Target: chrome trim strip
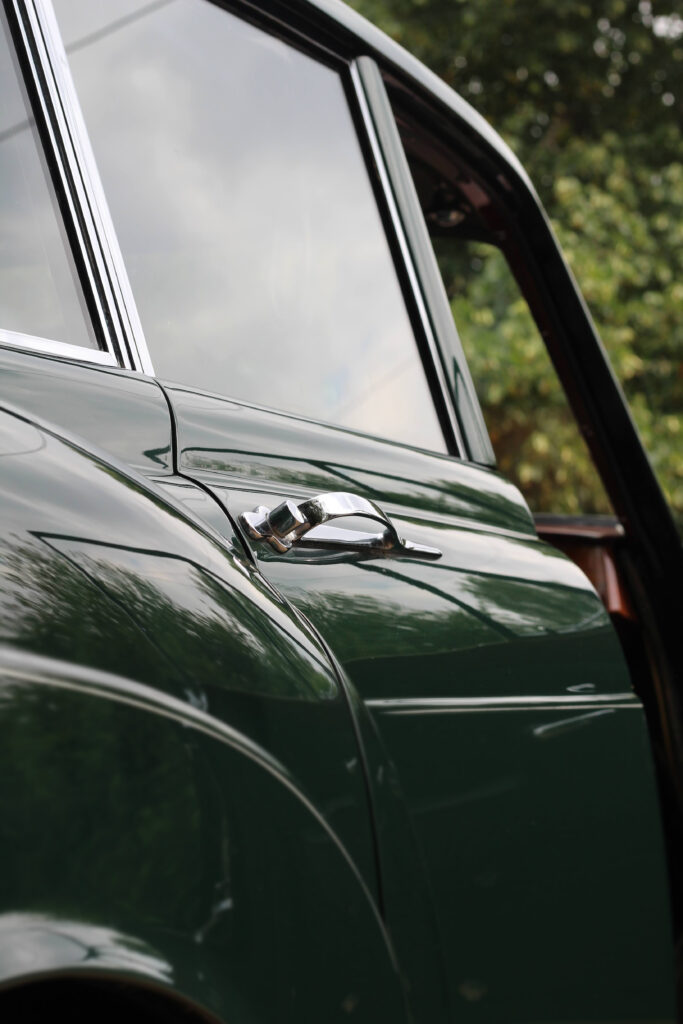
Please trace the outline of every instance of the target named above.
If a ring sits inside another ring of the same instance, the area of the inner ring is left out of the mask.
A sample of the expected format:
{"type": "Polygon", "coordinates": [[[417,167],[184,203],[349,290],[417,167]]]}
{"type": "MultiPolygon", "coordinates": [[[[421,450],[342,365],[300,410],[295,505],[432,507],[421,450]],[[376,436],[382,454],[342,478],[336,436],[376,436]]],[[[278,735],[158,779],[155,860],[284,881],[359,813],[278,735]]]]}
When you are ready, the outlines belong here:
{"type": "Polygon", "coordinates": [[[119,365],[117,360],[113,353],[83,346],[77,346],[50,339],[14,332],[0,327],[0,345],[59,357],[102,365],[115,366],[119,365]]]}
{"type": "Polygon", "coordinates": [[[464,455],[472,461],[495,466],[495,457],[441,275],[396,121],[379,67],[370,56],[360,56],[355,64],[373,122],[388,178],[411,256],[412,263],[430,321],[442,389],[444,385],[465,444],[464,455]]]}
{"type": "MultiPolygon", "coordinates": [[[[438,709],[410,710],[400,710],[384,709],[384,714],[394,716],[419,716],[439,714],[464,714],[500,712],[516,712],[525,710],[530,712],[553,711],[557,713],[573,710],[578,711],[588,711],[592,706],[580,704],[566,705],[561,707],[542,703],[525,707],[515,706],[457,707],[438,709]]],[[[632,704],[606,704],[600,706],[600,710],[642,710],[641,704],[636,703],[632,704]]]]}
{"type": "Polygon", "coordinates": [[[393,227],[410,284],[412,296],[417,307],[420,320],[427,344],[433,369],[437,377],[448,417],[448,421],[458,449],[458,455],[463,458],[467,457],[467,451],[456,413],[450,398],[450,392],[441,361],[431,322],[397,205],[362,81],[356,62],[350,65],[350,76],[365,131],[372,153],[393,227]]]}
{"type": "Polygon", "coordinates": [[[42,51],[41,57],[64,148],[80,206],[83,212],[91,251],[108,309],[103,321],[111,324],[123,366],[150,374],[154,373],[137,310],[83,118],[51,0],[26,0],[26,9],[37,44],[42,51]]]}
{"type": "Polygon", "coordinates": [[[642,705],[633,693],[618,693],[609,695],[581,694],[572,695],[536,696],[471,697],[463,698],[421,698],[371,699],[364,702],[368,708],[392,714],[422,715],[427,714],[461,713],[484,711],[525,710],[537,711],[544,710],[576,710],[632,708],[642,710],[642,705]]]}

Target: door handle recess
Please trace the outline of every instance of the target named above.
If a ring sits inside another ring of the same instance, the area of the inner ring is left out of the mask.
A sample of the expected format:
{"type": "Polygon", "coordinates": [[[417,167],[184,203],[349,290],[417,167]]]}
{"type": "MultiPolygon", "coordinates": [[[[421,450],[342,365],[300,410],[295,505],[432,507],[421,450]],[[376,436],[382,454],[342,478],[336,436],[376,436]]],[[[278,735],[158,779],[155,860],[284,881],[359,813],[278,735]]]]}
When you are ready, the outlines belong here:
{"type": "Polygon", "coordinates": [[[285,553],[295,546],[299,547],[320,548],[368,553],[405,555],[433,559],[441,557],[442,553],[439,549],[413,543],[400,537],[394,525],[374,502],[346,492],[329,492],[298,503],[287,499],[272,510],[260,505],[254,511],[241,513],[238,521],[253,541],[269,543],[278,553],[285,553]],[[324,525],[332,520],[355,516],[364,517],[378,522],[383,528],[381,532],[367,533],[324,525]]]}

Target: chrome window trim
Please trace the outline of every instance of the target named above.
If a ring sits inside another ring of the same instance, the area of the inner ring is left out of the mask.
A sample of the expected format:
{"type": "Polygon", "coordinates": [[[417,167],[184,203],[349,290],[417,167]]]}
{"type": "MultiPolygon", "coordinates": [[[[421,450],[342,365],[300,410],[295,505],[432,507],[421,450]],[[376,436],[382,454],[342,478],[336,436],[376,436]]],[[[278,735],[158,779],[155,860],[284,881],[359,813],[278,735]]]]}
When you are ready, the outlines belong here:
{"type": "Polygon", "coordinates": [[[461,455],[479,463],[495,466],[495,459],[481,409],[436,261],[416,190],[381,73],[375,61],[366,55],[354,60],[354,71],[363,93],[383,162],[384,170],[408,254],[404,259],[412,268],[411,280],[415,280],[429,323],[429,350],[441,390],[446,396],[449,415],[453,421],[461,455]],[[452,371],[447,370],[450,361],[453,367],[452,371]]]}
{"type": "Polygon", "coordinates": [[[0,345],[31,352],[41,352],[45,354],[75,360],[90,362],[114,367],[120,364],[112,352],[64,343],[59,341],[32,335],[28,335],[0,328],[0,345]]]}
{"type": "Polygon", "coordinates": [[[465,458],[467,451],[441,361],[432,325],[397,205],[383,153],[377,134],[357,61],[353,61],[350,66],[350,76],[358,108],[376,167],[382,190],[411,290],[411,296],[416,306],[430,357],[430,365],[424,367],[428,379],[431,370],[436,376],[448,423],[457,451],[453,453],[465,458]]]}
{"type": "MultiPolygon", "coordinates": [[[[61,190],[70,212],[82,262],[85,266],[99,321],[96,325],[105,338],[108,352],[113,358],[112,364],[154,375],[153,368],[85,126],[51,0],[11,0],[20,29],[25,52],[48,131],[51,154],[58,168],[61,190]]],[[[85,360],[98,350],[84,349],[80,358],[85,360]]],[[[102,363],[96,356],[92,361],[102,363]]]]}
{"type": "MultiPolygon", "coordinates": [[[[11,0],[22,34],[25,52],[39,97],[53,155],[58,167],[61,187],[68,206],[99,318],[98,325],[106,338],[109,353],[114,356],[113,363],[154,376],[154,369],[81,110],[51,0],[11,0]],[[84,221],[84,231],[79,227],[79,213],[84,221]],[[37,69],[33,54],[34,49],[40,65],[37,69]],[[44,75],[44,86],[40,79],[39,71],[44,75]]],[[[425,295],[406,234],[358,62],[353,60],[349,66],[354,99],[377,171],[383,196],[409,286],[427,348],[427,360],[423,359],[428,380],[435,378],[442,422],[448,445],[460,457],[468,458],[468,450],[443,366],[425,295]]],[[[45,340],[44,351],[73,358],[72,347],[45,340]]],[[[103,363],[98,350],[82,348],[77,358],[103,363]]],[[[39,341],[21,346],[35,350],[42,346],[39,341]]]]}
{"type": "MultiPolygon", "coordinates": [[[[78,283],[88,294],[97,314],[97,321],[93,325],[96,336],[103,337],[107,346],[105,353],[114,357],[106,328],[106,320],[92,267],[87,257],[87,245],[62,157],[61,140],[59,130],[53,119],[51,106],[47,101],[41,78],[41,71],[49,84],[49,68],[45,68],[39,45],[33,34],[29,35],[23,15],[24,8],[20,0],[10,0],[10,6],[20,38],[14,40],[19,57],[23,57],[37,103],[40,109],[36,110],[32,99],[33,114],[41,114],[42,126],[48,137],[42,136],[39,143],[56,168],[57,175],[52,175],[52,185],[64,203],[58,217],[64,216],[64,227],[72,232],[77,248],[73,255],[78,259],[80,269],[85,275],[85,280],[78,283]]],[[[3,329],[3,334],[10,337],[33,338],[3,329]]],[[[93,349],[83,346],[83,352],[102,353],[102,349],[93,349]]],[[[60,344],[45,339],[46,345],[60,344]]],[[[22,343],[22,347],[39,348],[22,343]]],[[[92,315],[88,309],[87,316],[92,315]]],[[[8,344],[16,344],[10,340],[8,344]]]]}
{"type": "Polygon", "coordinates": [[[516,695],[512,696],[425,698],[373,698],[364,702],[368,708],[390,714],[431,714],[485,711],[527,710],[532,711],[545,710],[642,709],[642,704],[634,693],[592,694],[583,692],[573,694],[551,695],[516,695]]]}

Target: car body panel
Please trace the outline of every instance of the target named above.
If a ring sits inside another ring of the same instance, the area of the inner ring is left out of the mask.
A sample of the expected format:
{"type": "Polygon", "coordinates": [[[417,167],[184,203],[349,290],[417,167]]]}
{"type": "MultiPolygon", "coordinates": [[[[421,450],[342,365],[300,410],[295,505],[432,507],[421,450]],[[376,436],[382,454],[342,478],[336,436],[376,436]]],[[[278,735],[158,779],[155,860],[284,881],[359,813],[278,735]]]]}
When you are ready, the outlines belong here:
{"type": "Polygon", "coordinates": [[[281,1020],[284,1006],[294,1020],[378,1020],[389,1009],[393,1019],[406,1020],[400,984],[391,948],[374,906],[343,846],[288,770],[260,746],[208,713],[127,678],[4,649],[0,650],[2,756],[2,830],[6,840],[0,895],[0,979],[5,985],[77,973],[103,978],[117,977],[139,985],[152,982],[225,1020],[281,1020]]]}
{"type": "Polygon", "coordinates": [[[336,773],[337,779],[323,801],[331,815],[358,817],[360,826],[349,833],[365,866],[367,884],[373,885],[374,868],[367,829],[364,783],[346,698],[323,649],[290,608],[226,547],[197,529],[179,505],[174,508],[142,482],[57,438],[44,427],[4,414],[5,458],[1,487],[6,538],[3,640],[34,653],[82,663],[158,686],[177,697],[222,716],[277,753],[286,751],[291,766],[296,760],[320,796],[336,773]],[[313,767],[313,749],[327,731],[326,757],[313,767]],[[107,598],[98,605],[91,605],[93,587],[107,598]],[[107,632],[117,626],[119,643],[111,643],[107,632]],[[185,629],[172,628],[176,617],[185,629]],[[277,709],[276,726],[269,721],[277,709]]]}
{"type": "MultiPolygon", "coordinates": [[[[89,970],[150,980],[231,1019],[444,1019],[443,960],[454,1020],[669,1020],[673,1011],[667,884],[645,721],[609,620],[583,574],[537,536],[528,510],[517,490],[494,471],[179,387],[162,388],[150,377],[2,349],[0,392],[21,413],[0,418],[11,440],[0,482],[4,550],[0,725],[5,728],[3,825],[12,844],[0,913],[0,979],[9,983],[55,971],[89,970]],[[240,536],[235,524],[241,511],[330,490],[349,490],[378,501],[408,538],[441,548],[439,562],[308,551],[278,556],[240,536]]],[[[376,59],[393,104],[407,103],[502,201],[524,238],[524,250],[555,333],[551,351],[597,459],[611,480],[616,509],[646,536],[663,537],[668,529],[620,394],[543,210],[523,169],[491,128],[460,98],[381,33],[334,0],[236,1],[229,6],[346,72],[361,54],[376,59]],[[634,465],[647,500],[628,477],[634,465]]],[[[672,565],[665,553],[639,565],[656,614],[672,565]]],[[[83,207],[107,207],[76,160],[63,180],[83,207]]],[[[99,252],[105,276],[117,277],[115,237],[98,225],[82,246],[99,252]]],[[[65,135],[82,131],[64,90],[48,102],[67,112],[65,135]]],[[[39,116],[43,131],[61,132],[59,119],[39,116]]],[[[52,163],[65,140],[47,146],[52,163]]],[[[23,63],[42,59],[35,45],[23,63]]],[[[107,299],[102,321],[117,312],[107,299]]]]}
{"type": "Polygon", "coordinates": [[[172,426],[169,411],[162,391],[154,380],[126,370],[109,368],[0,347],[0,399],[42,420],[56,424],[64,432],[72,434],[101,449],[145,475],[165,476],[172,474],[172,426]]]}
{"type": "Polygon", "coordinates": [[[497,472],[276,414],[165,385],[177,423],[180,470],[210,488],[236,521],[242,511],[341,488],[374,500],[408,540],[440,549],[442,558],[377,557],[309,548],[278,554],[266,544],[250,542],[260,569],[317,627],[373,715],[404,791],[436,903],[453,1011],[465,1019],[554,1019],[560,995],[575,1019],[608,1020],[630,1015],[666,1019],[673,1014],[667,881],[646,723],[611,623],[591,584],[573,563],[536,537],[522,497],[497,472]],[[532,983],[530,972],[538,969],[545,980],[532,983]],[[594,913],[600,926],[584,927],[594,913]],[[652,937],[645,950],[639,935],[652,937]]]}
{"type": "Polygon", "coordinates": [[[425,512],[435,519],[441,515],[470,522],[482,517],[490,527],[535,538],[534,522],[519,492],[498,473],[483,477],[475,466],[440,455],[300,417],[171,384],[163,384],[173,408],[183,421],[179,426],[178,467],[182,473],[220,482],[227,476],[256,493],[265,484],[269,490],[275,482],[283,493],[296,495],[302,490],[321,492],[345,490],[364,493],[378,501],[409,509],[417,516],[425,512]]]}
{"type": "Polygon", "coordinates": [[[5,942],[4,982],[76,967],[145,974],[231,1020],[246,997],[263,1002],[250,1008],[248,1019],[276,1019],[284,1001],[298,1019],[344,1019],[375,1020],[386,1005],[401,1019],[405,1011],[393,950],[379,915],[375,859],[363,766],[347,693],[322,647],[293,610],[214,532],[124,466],[63,440],[48,426],[2,410],[2,465],[0,509],[2,528],[2,627],[3,829],[7,840],[0,903],[0,931],[18,934],[16,947],[5,942]],[[239,928],[230,936],[231,901],[242,905],[239,928]],[[229,869],[235,872],[235,896],[225,892],[229,869]],[[233,851],[228,840],[231,829],[241,837],[233,851]],[[272,978],[272,986],[261,986],[262,971],[272,978]]]}
{"type": "Polygon", "coordinates": [[[440,895],[439,918],[459,1019],[492,1020],[625,1020],[674,1019],[670,927],[660,819],[647,730],[642,710],[635,701],[632,705],[498,707],[483,709],[378,711],[379,728],[400,766],[400,777],[417,832],[426,853],[433,890],[440,895]]]}

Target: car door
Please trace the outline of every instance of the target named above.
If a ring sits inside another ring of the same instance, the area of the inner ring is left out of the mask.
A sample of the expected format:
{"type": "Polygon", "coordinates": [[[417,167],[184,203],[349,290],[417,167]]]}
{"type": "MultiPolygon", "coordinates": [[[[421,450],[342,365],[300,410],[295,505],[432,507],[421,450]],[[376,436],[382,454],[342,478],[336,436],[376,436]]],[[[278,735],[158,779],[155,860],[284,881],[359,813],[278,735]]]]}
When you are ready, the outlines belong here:
{"type": "MultiPolygon", "coordinates": [[[[433,894],[453,1013],[466,1020],[667,1018],[672,1012],[670,927],[660,819],[645,717],[609,618],[588,578],[554,547],[539,538],[522,494],[492,466],[490,445],[459,343],[443,319],[443,291],[419,242],[422,217],[402,174],[399,136],[381,112],[383,84],[372,62],[357,59],[378,40],[343,12],[336,19],[305,3],[290,16],[278,6],[179,1],[134,11],[114,2],[108,25],[86,30],[87,9],[60,0],[55,4],[80,100],[154,366],[172,410],[178,472],[214,496],[259,572],[305,614],[343,667],[394,763],[433,894]],[[444,354],[444,331],[451,332],[451,359],[444,354]]],[[[383,893],[397,933],[401,931],[401,877],[383,893]]],[[[380,864],[386,881],[394,854],[380,828],[380,864]]]]}

